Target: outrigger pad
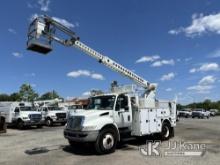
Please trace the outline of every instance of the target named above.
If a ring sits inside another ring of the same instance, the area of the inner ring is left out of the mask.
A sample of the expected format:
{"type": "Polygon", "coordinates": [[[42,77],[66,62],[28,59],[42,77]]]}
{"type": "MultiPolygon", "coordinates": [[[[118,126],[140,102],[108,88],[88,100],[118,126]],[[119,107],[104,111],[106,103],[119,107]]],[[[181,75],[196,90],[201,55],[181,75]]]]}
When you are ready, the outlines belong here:
{"type": "Polygon", "coordinates": [[[51,50],[52,52],[52,47],[49,45],[42,44],[38,42],[32,42],[27,45],[27,50],[31,50],[39,53],[46,54],[50,52],[51,50]]]}

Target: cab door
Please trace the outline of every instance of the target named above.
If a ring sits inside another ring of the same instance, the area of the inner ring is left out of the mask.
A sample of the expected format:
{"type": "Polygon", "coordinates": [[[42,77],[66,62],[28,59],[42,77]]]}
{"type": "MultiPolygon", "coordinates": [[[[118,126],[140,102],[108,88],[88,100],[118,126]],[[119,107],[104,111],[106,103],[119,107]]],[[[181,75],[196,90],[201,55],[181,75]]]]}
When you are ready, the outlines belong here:
{"type": "Polygon", "coordinates": [[[42,117],[45,121],[47,115],[48,109],[46,107],[42,107],[44,108],[41,108],[42,117]]]}
{"type": "Polygon", "coordinates": [[[123,128],[131,126],[132,119],[130,118],[132,118],[131,113],[131,107],[129,105],[129,101],[128,96],[127,96],[123,94],[122,94],[118,96],[116,102],[114,115],[115,121],[117,124],[119,128],[123,128]]]}

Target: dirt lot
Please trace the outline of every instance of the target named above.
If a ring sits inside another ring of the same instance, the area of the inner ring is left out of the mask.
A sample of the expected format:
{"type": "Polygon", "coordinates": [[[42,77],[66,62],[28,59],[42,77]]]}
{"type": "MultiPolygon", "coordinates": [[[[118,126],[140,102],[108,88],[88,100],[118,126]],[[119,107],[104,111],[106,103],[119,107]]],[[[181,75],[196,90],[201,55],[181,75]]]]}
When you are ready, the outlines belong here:
{"type": "MultiPolygon", "coordinates": [[[[84,146],[74,150],[70,147],[69,147],[67,142],[63,136],[63,127],[58,126],[50,128],[46,127],[42,129],[30,129],[24,130],[8,129],[8,133],[0,135],[0,165],[29,165],[33,164],[38,165],[50,165],[48,164],[57,165],[76,165],[80,164],[85,165],[100,164],[111,165],[109,164],[120,165],[147,164],[155,165],[159,164],[168,165],[172,164],[173,165],[194,164],[198,165],[202,164],[207,165],[217,165],[220,161],[220,117],[214,117],[209,119],[181,119],[175,131],[175,137],[171,140],[200,143],[206,143],[206,151],[203,156],[179,157],[148,157],[141,155],[138,149],[139,145],[145,145],[143,141],[134,140],[119,146],[115,153],[108,155],[104,155],[100,156],[96,154],[91,146],[84,146]]],[[[166,141],[161,144],[165,145],[166,141]]]]}

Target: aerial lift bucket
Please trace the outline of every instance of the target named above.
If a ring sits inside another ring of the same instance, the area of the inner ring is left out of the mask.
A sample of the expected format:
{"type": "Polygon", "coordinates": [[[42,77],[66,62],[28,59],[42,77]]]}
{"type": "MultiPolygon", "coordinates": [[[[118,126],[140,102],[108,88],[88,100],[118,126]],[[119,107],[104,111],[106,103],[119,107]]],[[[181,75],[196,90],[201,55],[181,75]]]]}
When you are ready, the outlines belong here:
{"type": "MultiPolygon", "coordinates": [[[[52,47],[51,42],[52,44],[52,39],[44,33],[47,30],[49,30],[49,25],[47,26],[45,22],[42,18],[39,17],[34,20],[33,21],[30,25],[28,30],[28,34],[27,49],[30,50],[40,53],[45,54],[50,53],[48,52],[52,51],[52,47]]],[[[48,31],[47,32],[48,34],[48,31]]]]}

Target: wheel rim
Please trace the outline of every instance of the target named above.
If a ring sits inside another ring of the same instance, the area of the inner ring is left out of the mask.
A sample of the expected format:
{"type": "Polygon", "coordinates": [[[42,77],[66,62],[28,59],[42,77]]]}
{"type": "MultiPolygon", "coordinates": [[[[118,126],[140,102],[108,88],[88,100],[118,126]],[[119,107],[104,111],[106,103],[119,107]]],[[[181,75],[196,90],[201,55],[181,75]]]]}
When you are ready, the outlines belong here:
{"type": "Polygon", "coordinates": [[[112,148],[114,144],[114,138],[112,134],[106,134],[103,138],[103,145],[104,149],[108,149],[107,150],[112,148]]]}
{"type": "Polygon", "coordinates": [[[164,137],[166,138],[169,137],[169,130],[168,126],[164,126],[164,131],[163,129],[164,133],[164,137]]]}

